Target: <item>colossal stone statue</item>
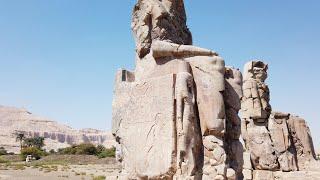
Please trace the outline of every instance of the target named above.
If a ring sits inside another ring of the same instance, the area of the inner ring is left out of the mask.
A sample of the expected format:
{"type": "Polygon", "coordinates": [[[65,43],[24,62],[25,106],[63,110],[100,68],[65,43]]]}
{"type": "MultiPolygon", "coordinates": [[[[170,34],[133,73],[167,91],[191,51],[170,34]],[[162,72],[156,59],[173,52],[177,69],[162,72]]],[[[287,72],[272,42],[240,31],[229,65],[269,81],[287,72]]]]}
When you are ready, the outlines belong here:
{"type": "MultiPolygon", "coordinates": [[[[133,10],[132,28],[136,39],[137,55],[135,72],[121,70],[117,73],[113,104],[113,132],[121,148],[123,169],[121,178],[128,179],[215,179],[236,178],[235,171],[229,168],[225,149],[226,119],[226,114],[224,97],[225,87],[225,61],[213,51],[193,46],[191,34],[186,25],[186,18],[183,0],[139,0],[133,10]]],[[[238,107],[228,114],[237,117],[238,107]]],[[[239,96],[235,95],[231,101],[239,101],[239,96]]],[[[234,91],[233,86],[229,85],[227,90],[234,91]]],[[[235,126],[240,125],[237,121],[235,126]]]]}
{"type": "Polygon", "coordinates": [[[133,9],[132,28],[136,42],[136,66],[134,72],[119,70],[116,75],[113,104],[113,119],[112,132],[117,142],[117,158],[122,164],[122,170],[117,179],[124,180],[224,180],[273,178],[277,176],[271,171],[294,171],[305,166],[314,159],[314,152],[311,137],[305,121],[285,113],[271,113],[269,89],[265,82],[267,75],[268,65],[261,61],[251,61],[245,65],[244,78],[238,69],[226,67],[225,62],[216,52],[192,45],[192,36],[186,24],[186,17],[183,0],[139,0],[133,9]],[[241,108],[241,119],[238,114],[241,108]]]}

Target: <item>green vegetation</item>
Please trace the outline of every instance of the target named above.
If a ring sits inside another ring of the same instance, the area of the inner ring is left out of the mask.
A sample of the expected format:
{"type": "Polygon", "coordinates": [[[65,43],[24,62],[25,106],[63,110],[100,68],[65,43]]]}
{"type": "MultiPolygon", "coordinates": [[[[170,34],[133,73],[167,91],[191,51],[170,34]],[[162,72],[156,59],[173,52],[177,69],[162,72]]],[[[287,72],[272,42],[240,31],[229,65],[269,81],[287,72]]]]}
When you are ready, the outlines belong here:
{"type": "Polygon", "coordinates": [[[98,177],[93,177],[93,180],[105,180],[106,178],[106,176],[96,176],[98,177]]]}
{"type": "Polygon", "coordinates": [[[45,145],[44,142],[45,138],[43,137],[39,137],[27,138],[24,133],[20,132],[16,132],[15,134],[16,138],[17,139],[15,140],[20,142],[20,156],[23,160],[26,159],[27,156],[30,155],[37,160],[44,156],[49,155],[42,149],[45,145]]]}
{"type": "Polygon", "coordinates": [[[7,163],[8,163],[8,161],[3,159],[3,158],[0,157],[0,164],[7,163]]]}
{"type": "Polygon", "coordinates": [[[23,141],[25,138],[25,134],[20,132],[16,132],[15,134],[16,138],[17,139],[15,140],[20,142],[20,150],[22,150],[23,146],[23,141]]]}
{"type": "Polygon", "coordinates": [[[58,154],[71,155],[94,155],[100,158],[113,157],[115,157],[115,148],[106,149],[108,148],[106,148],[102,145],[95,146],[95,145],[88,143],[82,143],[84,144],[74,145],[70,147],[64,148],[58,150],[58,154]]]}
{"type": "Polygon", "coordinates": [[[97,152],[98,154],[106,150],[106,148],[102,145],[98,145],[96,149],[97,149],[97,152]]]}
{"type": "Polygon", "coordinates": [[[44,145],[44,137],[36,137],[34,138],[25,138],[23,141],[23,148],[28,147],[34,147],[38,149],[42,149],[40,148],[44,147],[45,143],[44,145]]]}
{"type": "MultiPolygon", "coordinates": [[[[29,154],[30,155],[35,159],[38,160],[44,156],[51,155],[53,156],[58,155],[56,156],[63,155],[89,155],[98,157],[100,159],[110,157],[115,157],[115,148],[106,148],[102,145],[100,145],[96,146],[90,143],[84,143],[76,145],[72,145],[71,147],[63,148],[59,149],[57,152],[53,149],[48,152],[42,149],[45,145],[44,140],[46,139],[43,137],[32,137],[34,138],[26,137],[25,133],[20,132],[16,132],[15,134],[17,143],[18,142],[20,142],[20,156],[21,160],[25,160],[29,154]]],[[[65,160],[50,160],[50,158],[49,157],[49,161],[55,161],[54,163],[62,164],[66,164],[68,162],[65,160]]],[[[3,149],[5,148],[0,148],[0,155],[7,155],[7,152],[3,149]]]]}
{"type": "Polygon", "coordinates": [[[74,145],[70,147],[59,149],[58,152],[60,154],[77,155],[95,155],[97,154],[97,150],[95,146],[92,144],[83,143],[83,144],[78,145],[74,145]]]}
{"type": "Polygon", "coordinates": [[[76,147],[76,154],[87,155],[96,155],[97,153],[97,149],[93,144],[85,143],[83,144],[81,144],[76,147]]]}
{"type": "Polygon", "coordinates": [[[35,147],[39,149],[40,149],[45,146],[44,142],[45,138],[43,137],[39,137],[27,138],[25,134],[22,132],[16,132],[15,134],[16,138],[17,139],[15,140],[20,142],[20,147],[22,151],[23,148],[30,147],[35,147]]]}
{"type": "Polygon", "coordinates": [[[6,150],[2,147],[0,147],[0,156],[3,155],[7,155],[8,154],[6,150]]]}
{"type": "Polygon", "coordinates": [[[99,152],[97,155],[99,158],[114,157],[115,157],[115,150],[117,150],[113,147],[114,148],[106,149],[105,149],[99,152]]]}
{"type": "Polygon", "coordinates": [[[41,158],[42,156],[46,156],[47,154],[46,152],[42,150],[37,148],[38,147],[26,147],[28,148],[24,148],[21,150],[21,154],[20,155],[22,159],[26,159],[27,156],[30,155],[37,160],[41,158]]]}

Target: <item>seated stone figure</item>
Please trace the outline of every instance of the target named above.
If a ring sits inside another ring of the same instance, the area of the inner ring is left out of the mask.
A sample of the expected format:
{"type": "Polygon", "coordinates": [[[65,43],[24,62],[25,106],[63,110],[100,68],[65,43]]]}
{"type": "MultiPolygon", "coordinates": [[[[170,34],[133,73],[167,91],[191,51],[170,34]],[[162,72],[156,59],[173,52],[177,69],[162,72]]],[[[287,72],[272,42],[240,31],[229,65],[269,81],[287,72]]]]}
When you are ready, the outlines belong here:
{"type": "MultiPolygon", "coordinates": [[[[201,86],[209,90],[203,96],[216,96],[218,100],[214,102],[223,102],[222,94],[219,92],[224,92],[224,60],[219,57],[217,53],[210,50],[190,45],[192,42],[191,34],[186,25],[186,18],[183,1],[179,0],[166,0],[162,1],[158,0],[140,0],[134,9],[132,27],[136,38],[137,54],[140,54],[144,51],[148,52],[145,56],[137,58],[136,69],[136,78],[140,79],[163,75],[171,73],[186,72],[193,73],[194,79],[200,83],[208,83],[201,86]],[[196,80],[195,73],[202,73],[209,77],[203,77],[199,76],[196,80]],[[186,66],[190,66],[192,69],[186,70],[186,66]],[[213,87],[217,91],[209,92],[213,87]],[[148,19],[149,23],[145,23],[146,19],[148,19]],[[189,64],[183,66],[181,66],[185,63],[189,64]],[[218,94],[213,95],[214,92],[218,94]]],[[[224,120],[224,107],[219,107],[219,105],[215,105],[219,112],[214,113],[224,120]]],[[[207,102],[197,102],[207,106],[207,102]]],[[[207,125],[211,127],[213,122],[208,122],[207,125]]],[[[207,100],[207,98],[203,97],[202,100],[207,100]]],[[[204,88],[203,90],[197,93],[204,92],[204,88]]],[[[205,133],[206,129],[201,132],[205,133]]],[[[203,122],[202,126],[206,126],[203,122]]],[[[212,128],[214,131],[216,128],[212,128]]]]}
{"type": "Polygon", "coordinates": [[[192,38],[189,30],[186,25],[186,18],[183,1],[179,0],[140,0],[137,4],[134,9],[132,26],[136,41],[138,55],[135,74],[137,79],[147,78],[164,75],[171,73],[188,72],[192,75],[196,84],[198,109],[199,109],[201,129],[203,134],[219,134],[220,138],[224,134],[225,126],[225,108],[222,94],[225,89],[224,77],[225,67],[225,62],[216,52],[203,48],[192,46],[192,38]],[[186,66],[190,66],[192,68],[186,71],[186,66]]]}
{"type": "MultiPolygon", "coordinates": [[[[121,148],[123,169],[122,170],[123,179],[236,179],[235,170],[228,169],[227,160],[227,155],[225,151],[226,115],[224,93],[226,89],[225,84],[225,62],[216,52],[191,45],[192,41],[191,33],[186,25],[186,17],[182,0],[139,0],[135,7],[133,12],[132,27],[136,42],[136,67],[134,72],[122,70],[117,73],[113,105],[113,132],[121,148]]],[[[235,101],[239,101],[239,96],[235,95],[235,101]]],[[[230,114],[237,114],[238,108],[230,114]]],[[[235,143],[233,147],[239,147],[235,143]]],[[[238,127],[239,122],[235,122],[238,127]]]]}
{"type": "Polygon", "coordinates": [[[137,51],[135,72],[122,70],[117,73],[113,104],[113,132],[122,150],[122,161],[123,167],[122,171],[123,179],[235,179],[235,172],[227,167],[224,136],[226,123],[224,98],[225,84],[225,61],[213,51],[191,45],[192,41],[191,33],[186,25],[186,18],[183,0],[139,0],[134,9],[132,23],[132,27],[136,42],[137,51]]]}

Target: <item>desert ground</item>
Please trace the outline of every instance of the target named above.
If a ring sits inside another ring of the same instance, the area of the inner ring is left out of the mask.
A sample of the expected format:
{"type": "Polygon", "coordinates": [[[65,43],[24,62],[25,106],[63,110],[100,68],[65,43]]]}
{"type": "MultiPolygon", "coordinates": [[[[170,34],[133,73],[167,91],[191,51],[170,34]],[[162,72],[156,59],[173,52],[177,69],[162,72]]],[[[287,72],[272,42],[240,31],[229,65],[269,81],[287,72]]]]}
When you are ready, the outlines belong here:
{"type": "Polygon", "coordinates": [[[42,179],[51,180],[69,179],[74,180],[102,180],[107,179],[109,180],[116,179],[116,177],[119,172],[120,168],[119,164],[113,158],[109,158],[99,159],[93,156],[81,155],[52,155],[44,158],[40,160],[31,162],[32,163],[26,163],[19,160],[19,157],[15,156],[11,156],[1,157],[2,160],[0,164],[0,179],[3,180],[44,180],[42,179]]]}
{"type": "MultiPolygon", "coordinates": [[[[61,180],[65,179],[76,180],[115,180],[120,171],[121,166],[116,161],[114,158],[106,158],[100,159],[95,156],[83,155],[50,155],[39,160],[28,163],[21,161],[18,155],[8,155],[4,156],[0,156],[0,180],[61,180]]],[[[309,171],[302,171],[285,173],[275,172],[275,177],[280,177],[277,179],[290,180],[299,180],[303,179],[312,180],[316,180],[320,178],[319,161],[309,164],[309,171]]]]}

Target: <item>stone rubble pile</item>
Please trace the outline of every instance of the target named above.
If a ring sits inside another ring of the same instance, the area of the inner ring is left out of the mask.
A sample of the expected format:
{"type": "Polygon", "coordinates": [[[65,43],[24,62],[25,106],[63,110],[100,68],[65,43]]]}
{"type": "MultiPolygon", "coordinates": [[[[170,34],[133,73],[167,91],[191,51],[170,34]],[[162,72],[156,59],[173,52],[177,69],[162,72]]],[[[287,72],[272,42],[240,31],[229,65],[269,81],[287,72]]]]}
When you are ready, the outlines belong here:
{"type": "Polygon", "coordinates": [[[193,179],[197,180],[252,179],[273,179],[277,177],[285,177],[280,172],[303,170],[309,162],[313,162],[315,157],[310,132],[304,120],[286,113],[272,112],[268,85],[266,84],[268,65],[261,61],[252,61],[246,64],[243,77],[239,69],[227,67],[223,58],[213,51],[192,45],[192,36],[186,24],[186,17],[183,0],[138,0],[133,12],[132,27],[136,42],[137,55],[135,71],[119,70],[116,75],[113,104],[113,125],[112,132],[117,142],[117,158],[122,164],[122,171],[116,179],[126,180],[131,179],[151,180],[160,179],[169,180],[173,179],[180,180],[193,179]]]}

